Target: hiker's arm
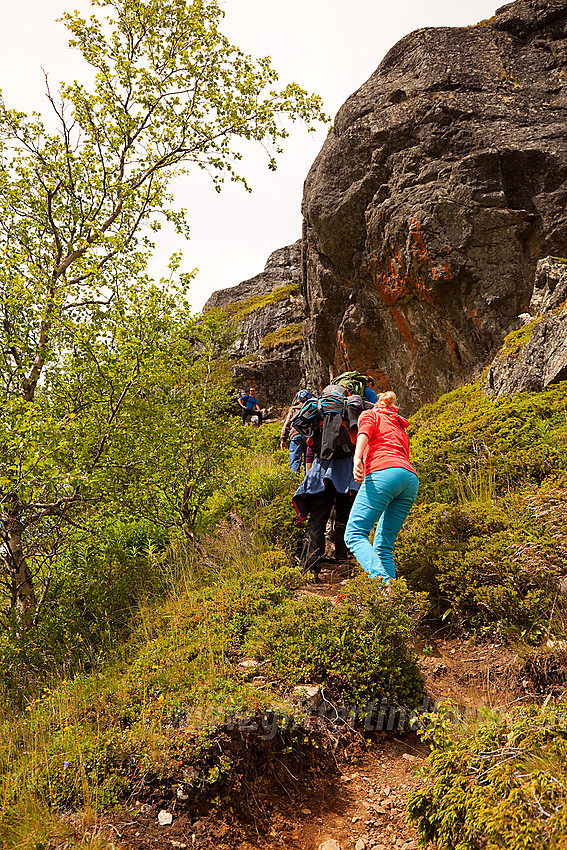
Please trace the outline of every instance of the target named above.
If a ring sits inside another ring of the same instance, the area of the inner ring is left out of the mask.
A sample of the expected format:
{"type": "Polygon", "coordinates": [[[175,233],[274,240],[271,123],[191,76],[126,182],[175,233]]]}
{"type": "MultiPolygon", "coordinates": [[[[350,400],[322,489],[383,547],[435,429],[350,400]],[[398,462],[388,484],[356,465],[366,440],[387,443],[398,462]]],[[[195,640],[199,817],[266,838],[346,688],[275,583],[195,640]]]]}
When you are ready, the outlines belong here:
{"type": "Polygon", "coordinates": [[[364,479],[364,473],[363,454],[368,444],[369,439],[367,434],[358,434],[353,464],[353,476],[360,485],[364,479]]]}
{"type": "Polygon", "coordinates": [[[280,438],[280,442],[282,446],[287,440],[289,436],[290,430],[290,426],[293,412],[293,408],[290,408],[286,417],[281,433],[280,438]]]}

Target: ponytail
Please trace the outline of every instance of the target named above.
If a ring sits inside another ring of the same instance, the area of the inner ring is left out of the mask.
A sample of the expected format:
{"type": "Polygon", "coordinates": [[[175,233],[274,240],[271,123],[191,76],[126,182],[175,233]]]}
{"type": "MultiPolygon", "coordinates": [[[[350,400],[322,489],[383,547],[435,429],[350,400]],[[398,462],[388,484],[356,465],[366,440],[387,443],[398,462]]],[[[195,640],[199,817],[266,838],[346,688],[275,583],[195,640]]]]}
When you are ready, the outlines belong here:
{"type": "Polygon", "coordinates": [[[396,400],[396,395],[392,390],[383,392],[378,395],[378,404],[389,408],[395,406],[396,400]]]}

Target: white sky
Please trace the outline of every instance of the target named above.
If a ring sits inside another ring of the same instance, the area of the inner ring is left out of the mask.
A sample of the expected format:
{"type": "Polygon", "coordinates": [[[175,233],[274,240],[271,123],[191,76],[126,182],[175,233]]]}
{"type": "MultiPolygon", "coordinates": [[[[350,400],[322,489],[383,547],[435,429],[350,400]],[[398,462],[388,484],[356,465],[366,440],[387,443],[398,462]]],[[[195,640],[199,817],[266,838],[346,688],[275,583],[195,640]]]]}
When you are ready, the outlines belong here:
{"type": "MultiPolygon", "coordinates": [[[[283,83],[293,81],[323,97],[326,112],[333,117],[348,96],[372,74],[388,50],[409,31],[427,26],[466,26],[492,16],[503,0],[396,0],[288,0],[284,3],[272,3],[267,0],[220,0],[226,14],[223,30],[228,37],[244,51],[256,57],[270,55],[283,83]]],[[[213,190],[206,176],[200,172],[176,182],[173,188],[178,205],[188,207],[192,237],[187,244],[162,230],[150,272],[157,278],[164,272],[171,252],[183,250],[183,270],[200,269],[189,296],[194,309],[200,309],[212,291],[236,284],[261,272],[270,253],[297,240],[301,234],[301,200],[304,179],[324,140],[327,129],[309,135],[301,124],[294,124],[276,173],[268,171],[263,150],[251,148],[242,165],[253,191],[250,195],[239,185],[228,183],[220,195],[213,190]]],[[[52,89],[61,80],[69,81],[82,76],[80,58],[67,47],[67,29],[55,20],[63,11],[77,8],[84,13],[91,9],[88,0],[2,0],[2,28],[0,34],[0,83],[7,105],[27,111],[45,109],[43,68],[48,72],[52,89]]]]}

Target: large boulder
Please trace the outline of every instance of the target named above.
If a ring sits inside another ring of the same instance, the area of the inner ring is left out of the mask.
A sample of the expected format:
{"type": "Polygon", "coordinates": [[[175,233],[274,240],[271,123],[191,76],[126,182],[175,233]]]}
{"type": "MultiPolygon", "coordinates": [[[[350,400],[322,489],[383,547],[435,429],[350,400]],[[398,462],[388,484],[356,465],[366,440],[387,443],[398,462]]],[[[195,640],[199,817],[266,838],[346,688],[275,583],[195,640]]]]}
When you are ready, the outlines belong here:
{"type": "Polygon", "coordinates": [[[499,10],[493,18],[471,27],[424,29],[411,33],[392,48],[371,78],[347,100],[307,178],[304,195],[304,273],[302,285],[307,307],[304,359],[305,371],[310,384],[323,385],[331,374],[350,367],[374,375],[378,386],[395,388],[406,413],[470,379],[491,359],[529,304],[537,260],[548,255],[567,255],[567,87],[567,3],[563,0],[519,0],[499,10]]]}
{"type": "Polygon", "coordinates": [[[262,273],[233,287],[214,292],[205,305],[204,310],[220,309],[235,325],[235,341],[229,352],[234,364],[232,369],[235,383],[244,391],[253,386],[261,405],[282,406],[291,400],[304,381],[300,366],[303,339],[301,326],[304,318],[304,302],[299,290],[301,255],[301,244],[299,240],[292,245],[274,251],[270,256],[262,273]]]}

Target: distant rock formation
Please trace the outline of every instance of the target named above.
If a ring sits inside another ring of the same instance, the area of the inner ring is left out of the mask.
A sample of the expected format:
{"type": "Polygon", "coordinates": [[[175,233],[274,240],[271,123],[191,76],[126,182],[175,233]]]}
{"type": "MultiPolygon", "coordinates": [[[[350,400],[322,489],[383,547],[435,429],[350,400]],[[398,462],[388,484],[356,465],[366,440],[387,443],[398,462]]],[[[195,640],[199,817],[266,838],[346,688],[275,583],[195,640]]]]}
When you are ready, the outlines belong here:
{"type": "Polygon", "coordinates": [[[486,385],[487,390],[499,396],[524,391],[541,391],[551,384],[567,379],[567,259],[548,257],[538,262],[535,284],[528,312],[521,317],[525,321],[523,326],[505,338],[504,345],[489,368],[486,385]]]}
{"type": "Polygon", "coordinates": [[[235,382],[243,391],[254,385],[260,404],[280,406],[291,400],[303,382],[300,366],[303,339],[301,326],[304,318],[304,301],[299,292],[301,245],[299,240],[294,244],[275,251],[271,254],[262,273],[233,287],[214,292],[205,305],[204,310],[219,309],[235,321],[237,336],[230,353],[234,360],[233,373],[235,382]]]}
{"type": "Polygon", "coordinates": [[[374,74],[341,108],[329,135],[306,180],[303,205],[304,214],[302,291],[306,300],[304,368],[310,384],[322,386],[330,374],[352,367],[375,376],[377,386],[395,388],[405,413],[470,379],[487,365],[530,302],[537,261],[547,255],[567,255],[567,3],[563,0],[518,0],[474,27],[416,30],[393,47],[374,74]]]}

